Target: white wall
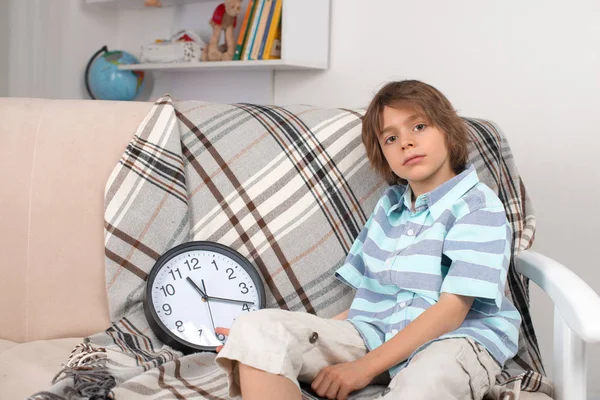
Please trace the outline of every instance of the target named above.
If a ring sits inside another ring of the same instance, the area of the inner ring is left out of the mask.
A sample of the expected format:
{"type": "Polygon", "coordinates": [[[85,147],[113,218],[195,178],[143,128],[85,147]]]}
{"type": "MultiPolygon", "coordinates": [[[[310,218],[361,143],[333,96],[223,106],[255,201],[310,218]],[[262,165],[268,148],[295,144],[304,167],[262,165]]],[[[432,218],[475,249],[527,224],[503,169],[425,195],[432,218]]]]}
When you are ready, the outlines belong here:
{"type": "MultiPolygon", "coordinates": [[[[0,59],[0,78],[0,96],[4,84],[10,83],[5,95],[27,97],[70,98],[89,98],[85,89],[83,77],[86,65],[90,57],[105,44],[110,50],[124,50],[138,56],[142,44],[152,43],[156,39],[167,38],[182,28],[195,29],[208,42],[211,32],[208,21],[220,0],[203,1],[178,7],[143,8],[143,0],[139,0],[140,7],[135,9],[122,8],[108,4],[86,4],[84,0],[0,0],[0,11],[6,8],[7,12],[0,12],[0,30],[10,28],[10,51],[5,51],[11,58],[6,67],[9,72],[2,73],[4,57],[0,59]],[[3,24],[1,18],[7,18],[9,24],[3,24]]],[[[156,72],[147,74],[145,89],[138,100],[153,100],[167,93],[179,99],[197,99],[219,102],[245,102],[270,103],[273,97],[273,75],[268,71],[254,71],[245,73],[231,72],[202,72],[188,73],[166,73],[156,72]]],[[[0,35],[0,50],[7,46],[0,35]]],[[[238,21],[238,30],[241,25],[242,15],[238,21]]]]}
{"type": "Polygon", "coordinates": [[[9,64],[8,60],[9,52],[9,5],[8,1],[0,0],[0,97],[8,96],[9,68],[9,64]]]}
{"type": "Polygon", "coordinates": [[[81,0],[1,0],[10,5],[10,26],[9,95],[17,97],[79,98],[87,98],[83,76],[88,59],[106,43],[109,47],[117,42],[117,32],[118,14],[115,9],[87,5],[81,0]]]}
{"type": "MultiPolygon", "coordinates": [[[[567,2],[559,0],[497,1],[463,0],[459,2],[379,0],[376,5],[366,0],[333,0],[331,36],[331,68],[323,73],[277,72],[275,79],[275,104],[305,103],[333,107],[364,107],[383,82],[395,79],[419,79],[434,85],[447,96],[462,115],[491,119],[499,124],[509,139],[519,168],[533,202],[538,220],[535,249],[567,265],[600,293],[600,270],[597,229],[600,225],[600,213],[596,212],[600,191],[600,165],[597,161],[600,144],[600,2],[594,0],[567,2]]],[[[532,285],[532,305],[534,321],[547,370],[552,373],[552,304],[542,291],[532,285]]],[[[600,395],[600,344],[589,348],[589,392],[600,395]]]]}

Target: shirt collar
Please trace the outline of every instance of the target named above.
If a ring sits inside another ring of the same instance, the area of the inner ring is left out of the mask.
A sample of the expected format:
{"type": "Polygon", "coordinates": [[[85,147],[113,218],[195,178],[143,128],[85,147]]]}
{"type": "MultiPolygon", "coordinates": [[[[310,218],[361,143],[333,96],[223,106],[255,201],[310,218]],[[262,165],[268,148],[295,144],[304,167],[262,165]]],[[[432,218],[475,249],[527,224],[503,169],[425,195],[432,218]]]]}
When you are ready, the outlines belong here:
{"type": "MultiPolygon", "coordinates": [[[[480,181],[473,165],[469,165],[464,171],[445,182],[433,190],[418,197],[415,202],[415,213],[419,213],[425,210],[429,209],[434,219],[438,219],[444,211],[459,199],[480,181]]],[[[412,190],[408,184],[404,192],[397,203],[392,205],[387,212],[388,217],[394,210],[402,211],[402,206],[411,211],[412,190]]]]}

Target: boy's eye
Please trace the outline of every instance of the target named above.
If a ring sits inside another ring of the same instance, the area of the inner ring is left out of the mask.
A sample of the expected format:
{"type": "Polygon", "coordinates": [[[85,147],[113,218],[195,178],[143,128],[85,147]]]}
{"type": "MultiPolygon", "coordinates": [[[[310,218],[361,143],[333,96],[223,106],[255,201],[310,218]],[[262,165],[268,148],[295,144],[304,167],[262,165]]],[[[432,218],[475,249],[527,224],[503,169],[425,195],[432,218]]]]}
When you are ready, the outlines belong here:
{"type": "Polygon", "coordinates": [[[395,136],[391,136],[386,139],[385,143],[392,143],[398,138],[395,136]]]}
{"type": "Polygon", "coordinates": [[[424,124],[417,124],[414,128],[415,131],[421,131],[425,129],[426,125],[424,124]]]}

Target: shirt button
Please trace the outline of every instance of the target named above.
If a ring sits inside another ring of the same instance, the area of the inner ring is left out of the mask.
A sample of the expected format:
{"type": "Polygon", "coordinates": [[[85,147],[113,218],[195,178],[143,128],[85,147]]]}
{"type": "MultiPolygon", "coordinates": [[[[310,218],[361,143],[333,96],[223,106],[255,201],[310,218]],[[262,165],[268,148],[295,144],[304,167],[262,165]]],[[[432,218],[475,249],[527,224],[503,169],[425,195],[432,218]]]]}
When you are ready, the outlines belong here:
{"type": "Polygon", "coordinates": [[[398,330],[396,329],[394,329],[391,331],[392,335],[396,335],[398,332],[398,330]]]}
{"type": "Polygon", "coordinates": [[[414,231],[413,229],[409,229],[407,232],[408,237],[409,236],[413,236],[414,232],[414,231]]]}
{"type": "Polygon", "coordinates": [[[402,308],[406,307],[407,303],[405,302],[401,302],[400,305],[401,309],[402,308]]]}
{"type": "Polygon", "coordinates": [[[318,333],[313,331],[309,338],[309,342],[312,344],[313,344],[317,341],[318,337],[318,333]]]}

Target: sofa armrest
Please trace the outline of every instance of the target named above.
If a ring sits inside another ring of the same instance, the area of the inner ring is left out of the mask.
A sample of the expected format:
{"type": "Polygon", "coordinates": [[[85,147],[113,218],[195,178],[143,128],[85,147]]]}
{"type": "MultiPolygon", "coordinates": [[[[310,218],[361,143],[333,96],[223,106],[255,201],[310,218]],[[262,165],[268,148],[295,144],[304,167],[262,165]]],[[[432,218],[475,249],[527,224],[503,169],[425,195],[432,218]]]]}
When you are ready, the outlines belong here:
{"type": "Polygon", "coordinates": [[[600,309],[600,297],[591,287],[572,271],[556,261],[539,253],[527,250],[520,253],[516,258],[516,266],[518,271],[529,278],[545,291],[552,300],[556,309],[569,327],[586,343],[600,343],[600,320],[597,316],[600,309]]]}
{"type": "Polygon", "coordinates": [[[561,264],[550,258],[531,251],[525,251],[516,256],[516,267],[518,271],[529,278],[547,293],[554,303],[554,331],[553,366],[554,400],[585,400],[587,396],[587,361],[586,344],[600,342],[600,321],[596,316],[600,307],[600,296],[586,283],[574,273],[561,264]]]}

